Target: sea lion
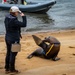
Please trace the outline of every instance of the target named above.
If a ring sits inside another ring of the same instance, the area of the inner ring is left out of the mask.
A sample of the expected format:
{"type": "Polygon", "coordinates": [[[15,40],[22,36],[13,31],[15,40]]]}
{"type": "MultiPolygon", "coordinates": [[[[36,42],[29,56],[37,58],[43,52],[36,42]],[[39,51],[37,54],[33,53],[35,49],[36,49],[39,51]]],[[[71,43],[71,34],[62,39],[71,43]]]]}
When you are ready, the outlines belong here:
{"type": "Polygon", "coordinates": [[[35,50],[35,51],[30,54],[27,58],[29,59],[33,57],[34,56],[44,57],[44,58],[48,59],[52,58],[52,60],[56,61],[60,59],[60,58],[57,57],[58,54],[60,50],[60,43],[56,38],[51,36],[47,37],[43,40],[42,40],[38,37],[34,35],[32,35],[33,38],[36,44],[42,48],[39,48],[35,50]]]}

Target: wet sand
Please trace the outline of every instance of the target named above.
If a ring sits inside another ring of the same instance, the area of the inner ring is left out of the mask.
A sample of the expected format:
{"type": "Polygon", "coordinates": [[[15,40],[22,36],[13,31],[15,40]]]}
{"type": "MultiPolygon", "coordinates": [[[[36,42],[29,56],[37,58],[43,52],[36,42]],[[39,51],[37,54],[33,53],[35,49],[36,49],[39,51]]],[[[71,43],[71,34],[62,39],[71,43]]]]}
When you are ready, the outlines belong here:
{"type": "MultiPolygon", "coordinates": [[[[21,40],[21,46],[22,44],[21,51],[22,52],[19,52],[16,58],[16,69],[17,69],[22,72],[18,75],[75,75],[75,30],[68,30],[66,31],[61,31],[53,32],[49,32],[33,33],[28,33],[24,35],[25,34],[21,35],[24,37],[21,40]],[[58,56],[58,57],[62,58],[58,61],[52,61],[51,59],[49,60],[37,57],[33,57],[32,59],[27,59],[27,56],[36,49],[39,47],[35,44],[35,43],[32,37],[33,34],[41,38],[42,39],[43,39],[47,36],[53,36],[57,38],[61,43],[61,48],[59,53],[58,56]]],[[[5,71],[4,66],[5,62],[6,46],[4,40],[4,35],[2,36],[0,36],[0,75],[5,75],[5,71]]]]}

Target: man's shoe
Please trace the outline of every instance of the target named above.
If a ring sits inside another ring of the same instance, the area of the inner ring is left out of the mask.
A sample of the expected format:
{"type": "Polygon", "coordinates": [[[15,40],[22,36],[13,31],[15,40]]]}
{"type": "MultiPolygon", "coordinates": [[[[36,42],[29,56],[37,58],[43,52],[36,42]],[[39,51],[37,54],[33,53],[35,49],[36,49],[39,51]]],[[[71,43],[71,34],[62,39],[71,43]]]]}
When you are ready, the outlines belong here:
{"type": "Polygon", "coordinates": [[[13,70],[11,71],[10,72],[10,73],[15,74],[21,73],[17,70],[13,70]]]}
{"type": "Polygon", "coordinates": [[[54,61],[57,61],[61,59],[57,57],[56,57],[51,59],[54,61]]]}
{"type": "Polygon", "coordinates": [[[10,72],[7,68],[5,71],[5,74],[11,73],[10,72]]]}

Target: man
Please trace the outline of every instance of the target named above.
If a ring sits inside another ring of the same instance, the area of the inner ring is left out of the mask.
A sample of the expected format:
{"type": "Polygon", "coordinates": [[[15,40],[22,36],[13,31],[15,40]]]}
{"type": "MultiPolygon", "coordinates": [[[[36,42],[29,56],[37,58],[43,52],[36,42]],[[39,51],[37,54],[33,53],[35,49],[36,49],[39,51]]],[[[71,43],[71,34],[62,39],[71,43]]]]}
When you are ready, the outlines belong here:
{"type": "Polygon", "coordinates": [[[26,5],[27,5],[27,4],[26,0],[21,0],[21,4],[26,5]]]}
{"type": "Polygon", "coordinates": [[[6,32],[5,39],[6,44],[7,48],[7,51],[5,61],[5,73],[10,73],[10,72],[14,73],[18,73],[19,71],[15,69],[15,59],[18,52],[13,52],[11,51],[12,45],[13,44],[16,42],[16,43],[20,43],[21,33],[21,29],[22,27],[26,27],[27,23],[26,16],[21,12],[17,6],[13,6],[11,7],[9,12],[11,12],[7,15],[6,15],[4,23],[5,23],[6,32]],[[21,18],[22,16],[23,22],[19,21],[17,17],[20,13],[21,18]]]}
{"type": "Polygon", "coordinates": [[[47,37],[43,40],[42,40],[36,36],[34,34],[33,37],[37,45],[41,47],[42,48],[39,48],[28,56],[27,58],[29,59],[33,57],[34,56],[38,56],[43,57],[47,59],[53,58],[51,59],[55,61],[56,61],[60,59],[60,58],[57,57],[58,53],[60,49],[60,42],[55,38],[51,36],[49,37],[47,37]]]}

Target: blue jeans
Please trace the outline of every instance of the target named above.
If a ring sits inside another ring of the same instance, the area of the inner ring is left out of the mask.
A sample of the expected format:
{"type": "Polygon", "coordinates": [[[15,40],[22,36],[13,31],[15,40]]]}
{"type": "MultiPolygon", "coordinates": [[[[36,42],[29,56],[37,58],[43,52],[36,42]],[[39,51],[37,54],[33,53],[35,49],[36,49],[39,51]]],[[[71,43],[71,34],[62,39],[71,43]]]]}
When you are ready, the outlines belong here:
{"type": "MultiPolygon", "coordinates": [[[[15,59],[18,52],[11,52],[11,47],[14,42],[15,44],[15,41],[11,41],[5,40],[7,48],[6,56],[5,61],[5,69],[8,70],[12,71],[15,70],[15,59]]],[[[16,42],[19,43],[19,42],[20,41],[16,42]]]]}

